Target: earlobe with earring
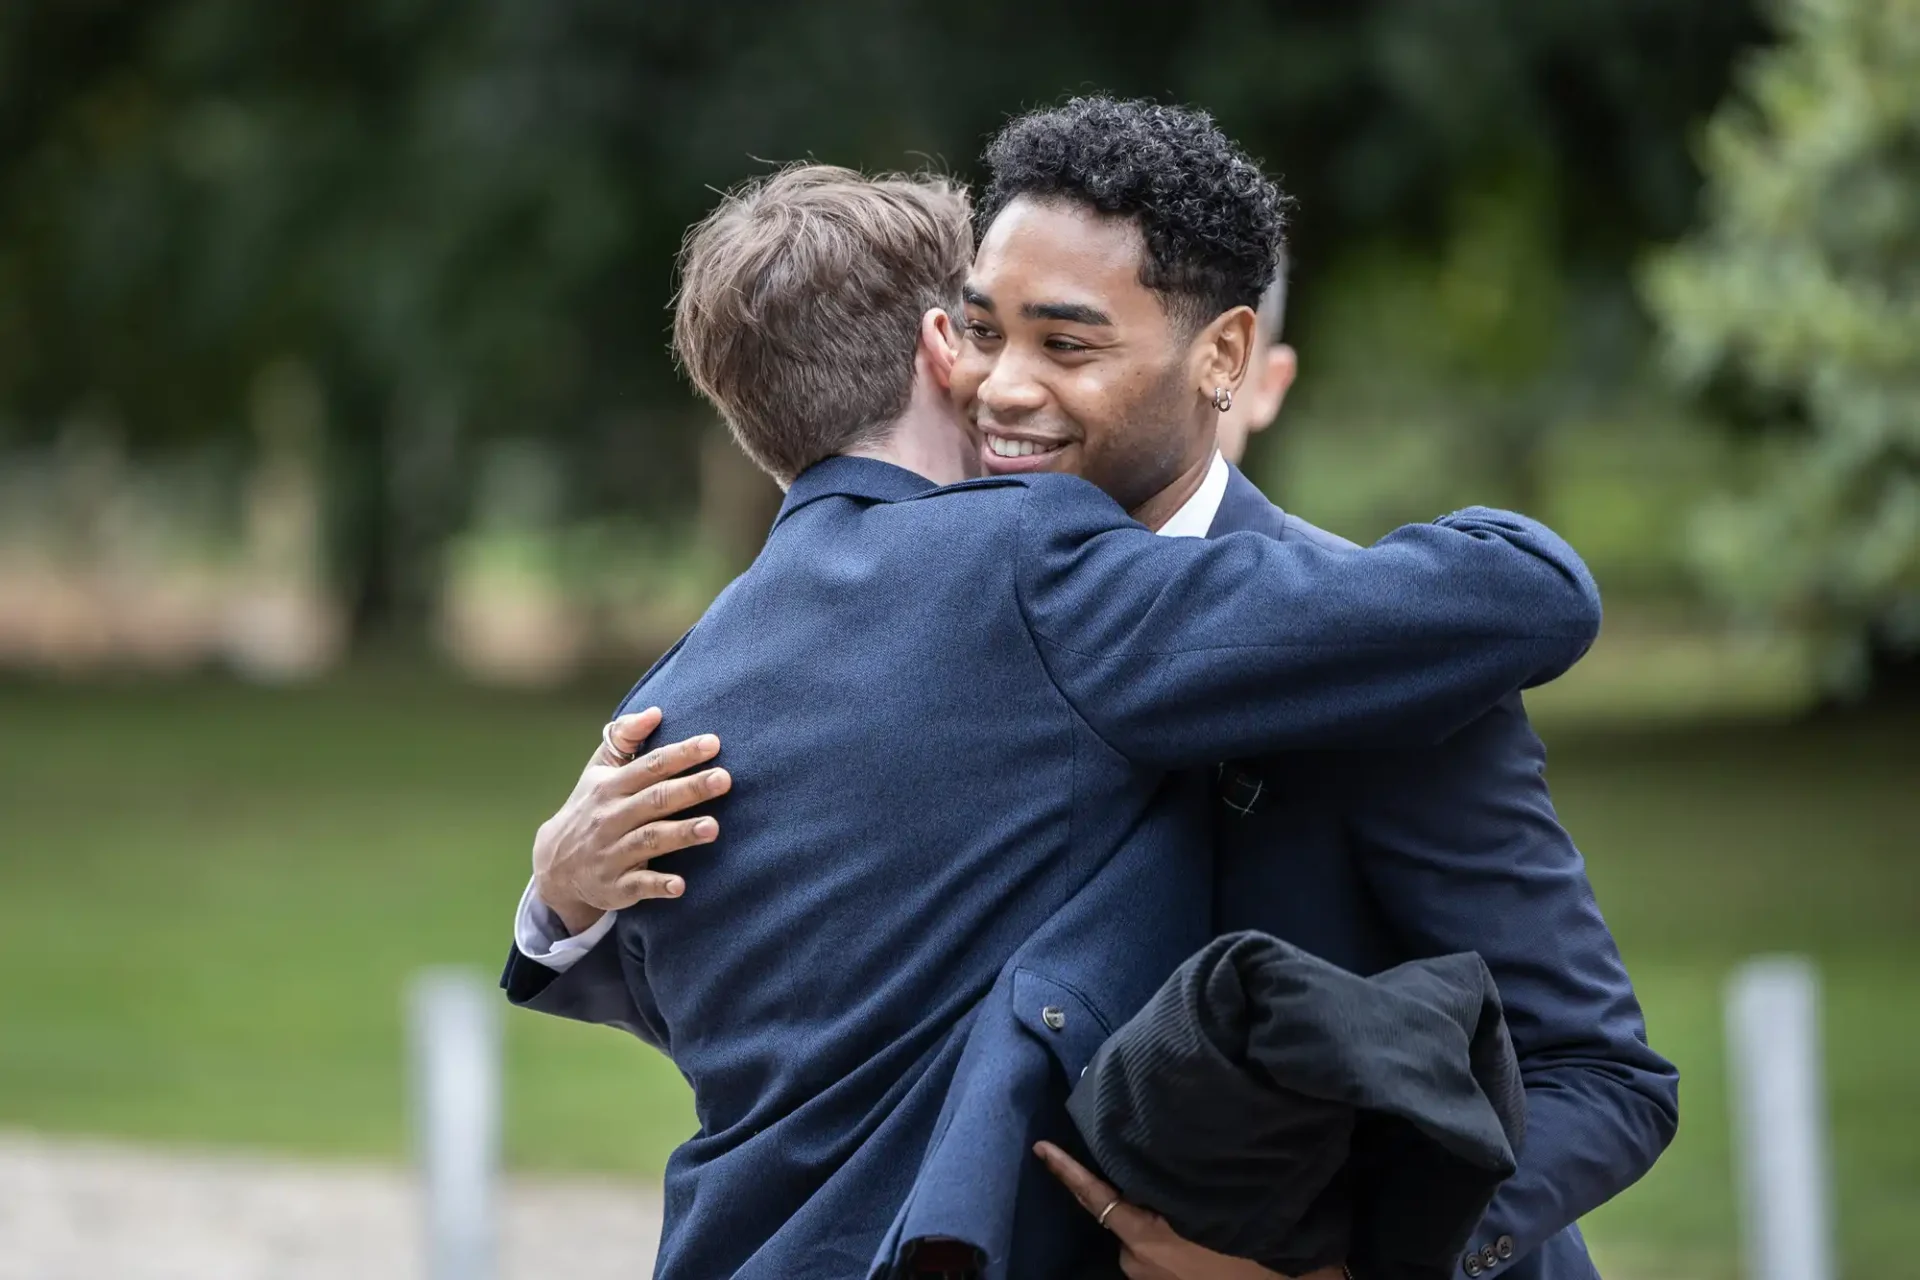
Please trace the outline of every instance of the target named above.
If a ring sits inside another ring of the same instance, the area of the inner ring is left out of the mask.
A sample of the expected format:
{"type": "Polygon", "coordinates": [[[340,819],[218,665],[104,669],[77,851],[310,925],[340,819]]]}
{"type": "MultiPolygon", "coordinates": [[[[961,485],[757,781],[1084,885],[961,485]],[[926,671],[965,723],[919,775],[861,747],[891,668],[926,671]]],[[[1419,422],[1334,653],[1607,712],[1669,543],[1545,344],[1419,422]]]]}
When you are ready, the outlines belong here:
{"type": "Polygon", "coordinates": [[[1231,390],[1223,386],[1216,386],[1210,399],[1211,404],[1217,411],[1224,413],[1231,409],[1233,401],[1233,394],[1231,390]]]}

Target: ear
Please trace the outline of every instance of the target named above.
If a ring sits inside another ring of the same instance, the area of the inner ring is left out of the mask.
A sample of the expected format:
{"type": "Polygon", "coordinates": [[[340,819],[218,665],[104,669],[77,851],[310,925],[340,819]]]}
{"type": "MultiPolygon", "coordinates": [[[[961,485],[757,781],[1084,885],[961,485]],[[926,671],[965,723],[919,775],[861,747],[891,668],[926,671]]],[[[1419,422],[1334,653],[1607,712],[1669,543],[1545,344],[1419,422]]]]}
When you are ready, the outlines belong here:
{"type": "Polygon", "coordinates": [[[933,308],[924,313],[920,325],[918,339],[919,350],[936,382],[943,391],[951,389],[951,376],[959,351],[959,336],[950,314],[942,308],[933,308]]]}
{"type": "Polygon", "coordinates": [[[1243,305],[1235,307],[1217,317],[1196,336],[1194,347],[1196,388],[1203,399],[1210,397],[1215,387],[1237,390],[1246,376],[1254,345],[1257,321],[1254,309],[1243,305]]]}
{"type": "Polygon", "coordinates": [[[1248,398],[1247,430],[1251,434],[1264,430],[1277,416],[1298,371],[1297,353],[1289,344],[1273,343],[1268,347],[1249,377],[1249,383],[1242,394],[1248,398]]]}
{"type": "Polygon", "coordinates": [[[1266,381],[1270,393],[1282,401],[1296,379],[1298,371],[1298,354],[1289,344],[1276,342],[1271,345],[1268,351],[1266,381]]]}

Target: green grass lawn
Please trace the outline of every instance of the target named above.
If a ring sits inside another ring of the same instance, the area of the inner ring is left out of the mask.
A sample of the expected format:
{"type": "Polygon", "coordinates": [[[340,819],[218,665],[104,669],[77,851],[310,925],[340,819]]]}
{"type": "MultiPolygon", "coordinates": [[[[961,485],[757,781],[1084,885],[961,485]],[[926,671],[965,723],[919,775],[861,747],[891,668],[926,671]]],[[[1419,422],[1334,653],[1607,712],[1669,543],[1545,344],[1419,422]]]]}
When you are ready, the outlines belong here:
{"type": "MultiPolygon", "coordinates": [[[[515,697],[407,680],[360,677],[301,692],[264,692],[215,683],[123,687],[0,685],[0,968],[0,1124],[326,1153],[397,1154],[405,1148],[400,1002],[407,972],[450,961],[497,973],[534,826],[566,791],[611,700],[515,697]]],[[[1605,1265],[1641,1280],[1733,1277],[1734,1226],[1719,1050],[1721,983],[1739,956],[1776,948],[1812,952],[1825,973],[1830,1086],[1847,1276],[1920,1276],[1909,1239],[1920,1212],[1920,876],[1920,720],[1884,716],[1782,729],[1760,727],[1596,736],[1554,730],[1553,783],[1644,996],[1654,1040],[1685,1072],[1682,1135],[1654,1175],[1587,1224],[1605,1265]]],[[[653,1173],[692,1124],[685,1089],[668,1063],[618,1035],[518,1013],[509,1017],[509,1157],[517,1166],[653,1173]]]]}

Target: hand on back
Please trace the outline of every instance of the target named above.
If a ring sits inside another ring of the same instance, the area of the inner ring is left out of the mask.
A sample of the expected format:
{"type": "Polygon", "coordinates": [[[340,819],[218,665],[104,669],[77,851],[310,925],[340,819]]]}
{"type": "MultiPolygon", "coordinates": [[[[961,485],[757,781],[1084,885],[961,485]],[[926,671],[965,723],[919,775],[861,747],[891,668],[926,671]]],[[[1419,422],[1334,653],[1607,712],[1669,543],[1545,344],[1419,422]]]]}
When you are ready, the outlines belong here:
{"type": "Polygon", "coordinates": [[[625,908],[645,899],[680,896],[685,886],[681,877],[650,870],[651,859],[715,840],[719,826],[713,817],[679,818],[672,817],[726,793],[732,784],[726,769],[695,769],[719,754],[718,737],[701,735],[635,756],[662,719],[656,707],[611,721],[565,805],[539,828],[532,852],[536,893],[574,934],[591,926],[603,912],[625,908]]]}

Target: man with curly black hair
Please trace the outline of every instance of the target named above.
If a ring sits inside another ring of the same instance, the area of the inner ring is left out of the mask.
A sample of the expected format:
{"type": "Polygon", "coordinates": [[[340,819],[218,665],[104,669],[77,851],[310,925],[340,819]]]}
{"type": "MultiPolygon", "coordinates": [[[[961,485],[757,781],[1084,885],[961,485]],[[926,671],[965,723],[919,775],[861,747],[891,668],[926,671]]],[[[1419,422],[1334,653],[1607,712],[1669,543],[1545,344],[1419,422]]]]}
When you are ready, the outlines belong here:
{"type": "MultiPolygon", "coordinates": [[[[1011,382],[1003,375],[970,402],[986,436],[983,463],[991,474],[1055,469],[1077,472],[1109,492],[1143,522],[1156,527],[1197,491],[1209,473],[1218,416],[1246,372],[1257,334],[1256,308],[1273,279],[1284,243],[1286,202],[1275,185],[1198,111],[1105,99],[1076,99],[1064,107],[1015,120],[986,150],[990,181],[975,211],[982,252],[966,291],[964,366],[974,372],[1005,349],[1000,321],[1073,327],[1043,341],[1044,352],[1073,379],[1075,394],[1033,408],[994,397],[1011,382]],[[1060,252],[1043,255],[1054,292],[1035,313],[1003,318],[993,292],[1003,248],[1030,246],[1036,236],[1060,238],[1060,252]],[[1126,281],[1138,287],[1104,290],[1114,305],[1105,309],[1074,300],[1089,284],[1126,281]],[[1134,338],[1123,345],[1103,339],[1122,333],[1134,338]],[[1136,339],[1165,338],[1149,349],[1136,339]]],[[[1041,389],[1037,378],[1020,384],[1029,395],[1041,389]]]]}
{"type": "MultiPolygon", "coordinates": [[[[1641,1012],[1574,845],[1556,818],[1543,777],[1544,752],[1516,695],[1442,746],[1414,751],[1292,755],[1222,765],[1216,784],[1216,930],[1263,930],[1363,975],[1444,952],[1478,951],[1497,980],[1527,1087],[1528,1135],[1517,1172],[1503,1187],[1459,1262],[1459,1274],[1578,1280],[1595,1276],[1575,1220],[1642,1176],[1669,1141],[1678,1119],[1675,1069],[1648,1048],[1641,1012]]],[[[1014,119],[986,149],[987,187],[976,208],[978,254],[964,290],[964,329],[951,383],[957,404],[981,436],[981,465],[991,474],[1062,471],[1093,479],[1147,526],[1169,536],[1219,537],[1239,531],[1333,546],[1341,541],[1279,510],[1219,454],[1216,433],[1262,344],[1257,311],[1282,255],[1287,199],[1203,112],[1148,103],[1084,98],[1014,119]]],[[[1180,1242],[1052,1145],[1040,1155],[1128,1249],[1129,1276],[1270,1275],[1180,1242]]]]}

